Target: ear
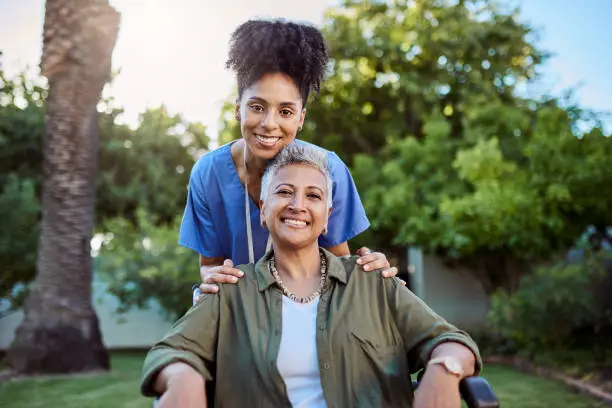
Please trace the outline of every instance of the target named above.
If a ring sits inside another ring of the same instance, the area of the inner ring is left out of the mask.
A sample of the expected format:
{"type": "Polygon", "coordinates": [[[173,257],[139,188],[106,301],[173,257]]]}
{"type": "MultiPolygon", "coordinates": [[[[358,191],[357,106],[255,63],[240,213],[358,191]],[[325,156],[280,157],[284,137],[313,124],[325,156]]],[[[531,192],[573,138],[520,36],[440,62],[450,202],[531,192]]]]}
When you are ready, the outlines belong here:
{"type": "Polygon", "coordinates": [[[331,214],[333,208],[331,206],[328,210],[328,215],[327,213],[328,219],[331,214]]]}
{"type": "Polygon", "coordinates": [[[265,220],[265,214],[264,205],[264,201],[260,200],[259,199],[260,215],[260,221],[262,224],[262,226],[264,226],[265,220]]]}
{"type": "Polygon", "coordinates": [[[299,122],[298,124],[298,128],[301,130],[303,126],[307,111],[306,108],[303,108],[300,114],[299,122]]]}
{"type": "Polygon", "coordinates": [[[240,122],[241,118],[240,109],[240,102],[238,99],[235,105],[235,119],[240,122]]]}

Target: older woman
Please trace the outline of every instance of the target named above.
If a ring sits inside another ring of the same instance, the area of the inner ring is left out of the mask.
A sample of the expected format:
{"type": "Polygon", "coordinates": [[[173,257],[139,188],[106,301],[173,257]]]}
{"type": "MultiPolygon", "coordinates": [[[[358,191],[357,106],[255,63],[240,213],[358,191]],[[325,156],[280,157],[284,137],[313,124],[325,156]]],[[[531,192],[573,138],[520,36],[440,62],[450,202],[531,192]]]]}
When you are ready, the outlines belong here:
{"type": "MultiPolygon", "coordinates": [[[[275,157],[282,147],[294,141],[305,120],[307,103],[310,95],[317,92],[323,79],[328,58],[327,49],[321,32],[312,26],[282,21],[252,20],[240,25],[232,35],[227,66],[237,74],[238,94],[235,115],[240,124],[242,138],[210,152],[202,157],[192,169],[186,207],[180,231],[179,243],[200,253],[202,291],[213,293],[218,289],[215,283],[232,283],[242,276],[242,271],[234,268],[234,264],[254,263],[269,249],[270,241],[268,231],[261,226],[258,207],[262,176],[269,160],[275,157]]],[[[335,210],[329,221],[327,234],[319,238],[320,245],[339,257],[351,255],[347,241],[367,229],[369,223],[348,168],[335,153],[327,152],[332,182],[330,194],[335,210]]],[[[368,271],[381,270],[384,276],[395,276],[398,270],[390,265],[383,254],[360,251],[360,261],[368,271]]]]}
{"type": "Polygon", "coordinates": [[[257,263],[237,267],[246,274],[236,285],[221,285],[218,295],[206,294],[149,353],[144,364],[142,391],[147,396],[161,396],[160,407],[204,407],[206,403],[205,381],[215,381],[215,407],[414,407],[460,407],[459,386],[460,379],[478,371],[481,363],[477,347],[467,334],[458,330],[432,311],[396,279],[384,279],[378,274],[364,273],[354,258],[339,258],[319,246],[319,238],[327,232],[332,202],[330,191],[332,183],[325,152],[307,145],[291,144],[281,151],[266,171],[262,181],[261,219],[271,235],[273,246],[257,263]],[[410,373],[426,368],[415,398],[410,383],[410,373]]]}

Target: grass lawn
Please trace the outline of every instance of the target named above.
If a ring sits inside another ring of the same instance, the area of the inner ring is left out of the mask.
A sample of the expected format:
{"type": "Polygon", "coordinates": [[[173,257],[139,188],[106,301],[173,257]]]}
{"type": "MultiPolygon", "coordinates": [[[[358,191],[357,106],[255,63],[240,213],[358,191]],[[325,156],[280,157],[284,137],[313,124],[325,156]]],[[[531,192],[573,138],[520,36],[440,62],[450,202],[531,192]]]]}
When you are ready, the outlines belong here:
{"type": "MultiPolygon", "coordinates": [[[[74,377],[16,380],[0,383],[0,407],[7,408],[152,408],[151,400],[140,396],[138,386],[143,354],[114,354],[112,358],[113,371],[109,374],[88,375],[78,378],[74,377]]],[[[576,408],[600,408],[605,406],[592,399],[569,391],[561,385],[551,381],[531,376],[501,366],[487,365],[484,375],[494,388],[503,408],[536,408],[553,407],[576,408]]]]}

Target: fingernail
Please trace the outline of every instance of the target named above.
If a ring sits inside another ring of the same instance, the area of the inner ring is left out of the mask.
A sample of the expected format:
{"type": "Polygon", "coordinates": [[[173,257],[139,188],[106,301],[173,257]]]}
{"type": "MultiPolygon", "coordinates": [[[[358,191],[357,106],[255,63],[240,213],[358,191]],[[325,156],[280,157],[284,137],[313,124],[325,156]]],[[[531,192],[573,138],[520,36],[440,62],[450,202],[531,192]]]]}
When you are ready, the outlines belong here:
{"type": "Polygon", "coordinates": [[[239,276],[241,276],[241,278],[244,274],[244,272],[240,271],[239,272],[239,276]]]}
{"type": "Polygon", "coordinates": [[[360,257],[359,260],[358,258],[356,262],[360,265],[364,263],[363,262],[360,257]]]}
{"type": "Polygon", "coordinates": [[[362,268],[366,271],[369,271],[370,269],[371,268],[367,265],[362,268]]]}
{"type": "Polygon", "coordinates": [[[236,283],[238,280],[238,278],[234,276],[232,278],[231,276],[231,281],[232,283],[236,283]]]}

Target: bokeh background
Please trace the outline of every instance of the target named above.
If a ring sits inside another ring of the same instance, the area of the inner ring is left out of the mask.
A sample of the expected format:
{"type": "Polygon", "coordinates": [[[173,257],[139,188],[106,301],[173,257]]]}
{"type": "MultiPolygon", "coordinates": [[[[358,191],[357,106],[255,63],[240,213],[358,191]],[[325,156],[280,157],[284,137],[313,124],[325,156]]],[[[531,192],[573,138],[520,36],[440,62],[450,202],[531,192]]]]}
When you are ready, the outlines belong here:
{"type": "MultiPolygon", "coordinates": [[[[176,244],[190,169],[201,155],[240,136],[233,117],[235,78],[224,68],[230,34],[237,25],[252,17],[279,17],[312,22],[323,30],[333,57],[321,93],[311,101],[302,138],[337,152],[350,167],[373,227],[350,243],[353,248],[363,245],[383,251],[396,264],[412,289],[445,318],[470,330],[487,355],[500,361],[516,357],[612,392],[612,158],[612,79],[612,55],[606,48],[612,33],[612,3],[600,0],[578,2],[543,0],[501,1],[469,0],[359,1],[199,1],[117,0],[109,2],[121,15],[121,25],[112,60],[112,77],[98,105],[100,130],[99,167],[96,179],[95,230],[90,244],[93,261],[93,303],[99,319],[104,346],[113,353],[112,373],[79,382],[0,381],[1,406],[35,406],[51,400],[51,406],[148,406],[136,391],[140,355],[123,352],[145,349],[168,329],[172,321],[190,306],[190,286],[198,280],[196,254],[176,244]],[[109,387],[108,400],[83,396],[100,387],[109,387]],[[53,394],[50,387],[67,387],[53,394]]],[[[31,0],[0,0],[0,309],[0,350],[9,350],[23,316],[22,307],[35,277],[40,230],[43,141],[48,84],[40,72],[45,2],[31,0]]],[[[507,406],[596,406],[596,402],[500,365],[492,365],[491,378],[507,406]]]]}

